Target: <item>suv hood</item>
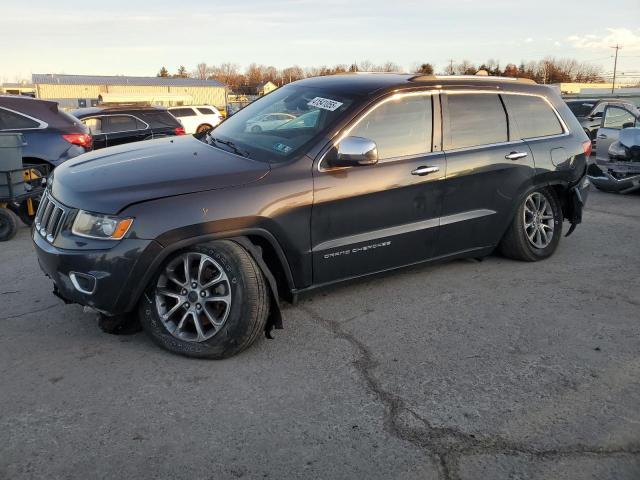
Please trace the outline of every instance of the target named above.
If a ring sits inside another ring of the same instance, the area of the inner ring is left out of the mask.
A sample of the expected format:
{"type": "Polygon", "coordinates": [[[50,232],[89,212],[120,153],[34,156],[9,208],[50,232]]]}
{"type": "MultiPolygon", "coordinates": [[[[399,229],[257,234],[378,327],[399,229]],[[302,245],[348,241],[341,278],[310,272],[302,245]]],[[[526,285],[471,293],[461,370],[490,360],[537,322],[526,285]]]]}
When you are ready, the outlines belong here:
{"type": "Polygon", "coordinates": [[[270,171],[269,164],[245,158],[209,145],[190,136],[165,138],[128,144],[87,153],[65,162],[54,170],[52,186],[52,196],[68,206],[99,213],[115,214],[129,205],[158,198],[242,185],[259,180],[270,171]]]}

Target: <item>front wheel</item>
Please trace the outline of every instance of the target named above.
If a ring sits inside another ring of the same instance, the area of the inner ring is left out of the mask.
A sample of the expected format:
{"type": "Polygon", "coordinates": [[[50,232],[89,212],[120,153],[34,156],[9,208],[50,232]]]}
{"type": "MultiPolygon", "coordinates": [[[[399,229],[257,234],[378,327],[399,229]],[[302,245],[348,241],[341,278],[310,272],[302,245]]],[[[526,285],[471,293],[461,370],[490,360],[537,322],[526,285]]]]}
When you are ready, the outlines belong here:
{"type": "Polygon", "coordinates": [[[555,252],[562,234],[563,214],[559,203],[553,191],[549,189],[539,189],[528,194],[518,209],[512,223],[502,239],[500,246],[501,252],[507,257],[514,259],[526,261],[538,261],[549,257],[555,252]]]}
{"type": "Polygon", "coordinates": [[[155,342],[167,350],[186,356],[213,359],[222,359],[238,353],[251,345],[264,330],[270,306],[270,297],[264,276],[252,257],[237,243],[225,239],[192,247],[171,257],[149,286],[141,302],[139,314],[142,326],[155,342]]]}

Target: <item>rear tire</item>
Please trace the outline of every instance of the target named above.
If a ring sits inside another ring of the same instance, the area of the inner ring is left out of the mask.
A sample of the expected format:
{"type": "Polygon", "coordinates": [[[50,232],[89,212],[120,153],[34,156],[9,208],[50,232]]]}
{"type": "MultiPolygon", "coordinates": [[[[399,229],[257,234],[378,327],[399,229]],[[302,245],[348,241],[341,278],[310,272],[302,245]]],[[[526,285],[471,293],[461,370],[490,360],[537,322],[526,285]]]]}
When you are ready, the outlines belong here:
{"type": "Polygon", "coordinates": [[[235,355],[250,346],[264,330],[270,307],[270,298],[267,283],[260,269],[248,252],[234,241],[220,240],[188,248],[170,257],[149,285],[140,303],[139,314],[142,326],[154,342],[173,353],[197,358],[222,359],[235,355]]]}
{"type": "Polygon", "coordinates": [[[503,238],[500,245],[500,249],[503,255],[509,258],[524,261],[538,261],[548,258],[555,252],[562,234],[563,214],[558,200],[553,190],[542,188],[529,193],[518,208],[514,218],[503,238]]]}
{"type": "Polygon", "coordinates": [[[0,241],[7,241],[12,239],[16,235],[18,226],[17,219],[16,215],[11,211],[6,208],[0,207],[0,241]]]}

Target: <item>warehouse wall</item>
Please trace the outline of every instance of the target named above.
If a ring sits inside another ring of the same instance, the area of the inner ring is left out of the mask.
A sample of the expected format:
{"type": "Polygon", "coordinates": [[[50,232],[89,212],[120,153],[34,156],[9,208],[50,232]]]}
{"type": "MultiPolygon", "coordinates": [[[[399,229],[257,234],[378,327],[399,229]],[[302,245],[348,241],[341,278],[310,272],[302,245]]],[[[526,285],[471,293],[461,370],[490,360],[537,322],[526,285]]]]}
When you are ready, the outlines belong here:
{"type": "Polygon", "coordinates": [[[80,99],[97,99],[101,93],[164,95],[172,94],[181,95],[191,95],[194,104],[210,104],[224,110],[226,105],[225,88],[220,87],[148,86],[124,85],[74,85],[52,84],[36,84],[37,98],[60,101],[63,106],[69,105],[74,109],[73,101],[80,99]],[[61,101],[66,99],[70,101],[61,101]]]}

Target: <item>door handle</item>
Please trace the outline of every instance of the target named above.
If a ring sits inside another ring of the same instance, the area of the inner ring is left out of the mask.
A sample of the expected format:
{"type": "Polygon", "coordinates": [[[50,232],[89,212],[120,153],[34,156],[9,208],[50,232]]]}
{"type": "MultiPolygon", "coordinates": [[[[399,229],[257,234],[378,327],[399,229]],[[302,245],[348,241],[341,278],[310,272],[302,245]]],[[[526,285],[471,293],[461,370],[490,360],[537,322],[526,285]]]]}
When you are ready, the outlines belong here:
{"type": "Polygon", "coordinates": [[[606,139],[608,138],[607,135],[603,134],[601,134],[597,136],[597,138],[602,139],[606,139]]]}
{"type": "Polygon", "coordinates": [[[517,160],[528,156],[528,153],[524,152],[515,152],[515,151],[505,155],[506,160],[507,159],[512,160],[517,160]]]}
{"type": "Polygon", "coordinates": [[[439,167],[435,166],[420,166],[411,172],[412,175],[423,176],[427,175],[431,173],[434,173],[439,171],[439,167]]]}

